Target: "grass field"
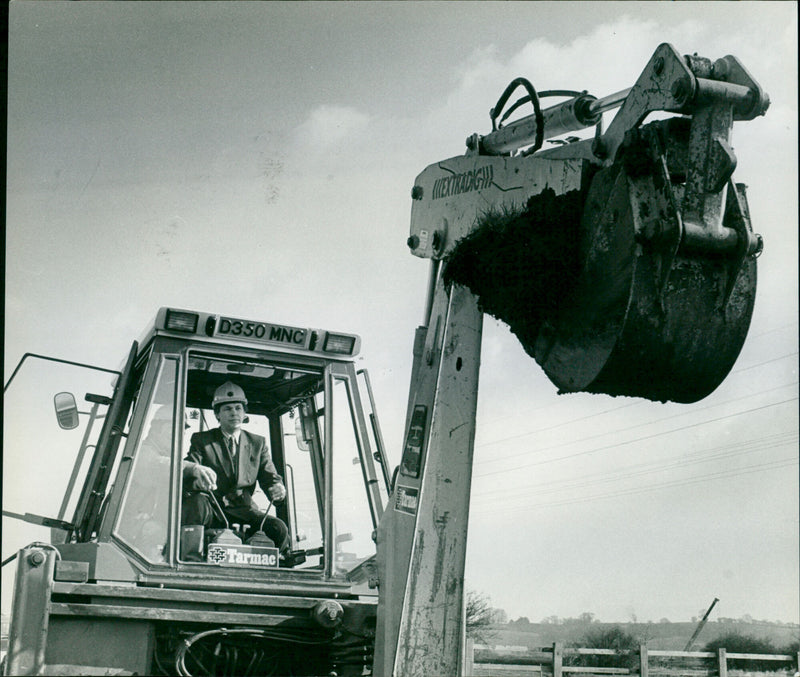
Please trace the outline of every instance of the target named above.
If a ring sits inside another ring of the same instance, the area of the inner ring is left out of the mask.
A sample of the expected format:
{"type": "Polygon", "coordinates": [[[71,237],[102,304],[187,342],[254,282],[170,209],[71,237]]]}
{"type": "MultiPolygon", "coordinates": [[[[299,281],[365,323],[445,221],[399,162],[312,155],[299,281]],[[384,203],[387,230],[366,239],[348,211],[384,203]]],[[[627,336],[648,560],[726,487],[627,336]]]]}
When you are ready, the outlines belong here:
{"type": "MultiPolygon", "coordinates": [[[[666,650],[683,650],[696,628],[696,623],[582,623],[546,624],[534,623],[521,627],[517,624],[493,625],[489,627],[484,637],[474,640],[483,644],[513,646],[523,646],[531,650],[550,646],[555,642],[561,642],[566,646],[579,646],[588,632],[616,626],[636,638],[651,649],[666,650]]],[[[742,622],[732,623],[708,622],[695,642],[693,650],[701,650],[706,643],[731,632],[770,640],[778,650],[800,640],[800,627],[784,624],[746,623],[742,622]]]]}

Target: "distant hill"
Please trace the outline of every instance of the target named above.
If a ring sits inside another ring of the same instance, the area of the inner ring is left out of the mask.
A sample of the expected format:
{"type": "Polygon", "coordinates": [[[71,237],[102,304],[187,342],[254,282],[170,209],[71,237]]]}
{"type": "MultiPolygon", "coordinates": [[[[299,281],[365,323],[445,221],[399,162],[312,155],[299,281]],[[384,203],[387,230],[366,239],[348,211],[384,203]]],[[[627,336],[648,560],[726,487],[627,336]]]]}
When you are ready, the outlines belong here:
{"type": "MultiPolygon", "coordinates": [[[[507,624],[497,624],[489,626],[484,642],[492,645],[523,646],[534,649],[550,646],[555,642],[561,642],[567,645],[579,644],[590,630],[594,631],[606,628],[617,627],[638,638],[651,649],[664,650],[683,650],[697,627],[697,622],[674,623],[670,622],[642,623],[565,622],[561,624],[541,623],[523,623],[512,621],[507,624]]],[[[770,640],[777,649],[783,649],[800,639],[800,625],[759,622],[727,621],[729,622],[709,621],[694,643],[693,650],[701,650],[705,644],[723,635],[734,632],[741,634],[770,640]]]]}

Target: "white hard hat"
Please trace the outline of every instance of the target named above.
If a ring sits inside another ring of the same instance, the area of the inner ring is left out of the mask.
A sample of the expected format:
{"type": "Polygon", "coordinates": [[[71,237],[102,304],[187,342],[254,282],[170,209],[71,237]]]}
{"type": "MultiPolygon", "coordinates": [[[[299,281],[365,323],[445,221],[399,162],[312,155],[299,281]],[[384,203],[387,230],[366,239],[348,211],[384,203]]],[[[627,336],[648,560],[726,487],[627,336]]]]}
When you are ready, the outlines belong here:
{"type": "Polygon", "coordinates": [[[212,409],[220,405],[233,402],[239,402],[246,406],[247,402],[245,394],[242,388],[231,382],[226,382],[215,391],[212,403],[212,409]]]}

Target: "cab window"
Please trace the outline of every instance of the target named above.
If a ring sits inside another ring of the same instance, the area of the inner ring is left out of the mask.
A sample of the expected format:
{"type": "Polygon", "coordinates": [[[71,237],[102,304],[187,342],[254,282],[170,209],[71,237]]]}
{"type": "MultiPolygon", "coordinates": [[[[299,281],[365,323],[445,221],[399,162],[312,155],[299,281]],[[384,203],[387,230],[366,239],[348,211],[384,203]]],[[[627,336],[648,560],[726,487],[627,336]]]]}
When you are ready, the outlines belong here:
{"type": "MultiPolygon", "coordinates": [[[[322,549],[318,495],[322,488],[322,477],[311,471],[311,455],[299,449],[296,444],[293,418],[300,404],[321,390],[323,382],[322,369],[285,361],[265,362],[254,360],[239,360],[193,351],[188,358],[186,384],[186,425],[182,454],[185,459],[191,447],[193,434],[215,429],[219,425],[212,406],[215,391],[224,383],[232,382],[243,390],[247,399],[246,414],[242,428],[246,433],[263,437],[270,457],[287,490],[287,499],[272,503],[252,474],[251,498],[259,510],[279,519],[286,525],[289,533],[289,550],[310,550],[307,559],[298,558],[297,568],[319,566],[322,549]]],[[[184,515],[181,520],[181,560],[204,562],[208,546],[220,537],[221,525],[202,529],[202,544],[197,541],[201,532],[184,515]]],[[[228,529],[246,545],[255,530],[254,525],[239,524],[226,518],[228,529]]],[[[196,490],[188,475],[181,493],[185,496],[196,490]]],[[[212,469],[217,473],[233,471],[233,467],[221,464],[212,469]]],[[[214,496],[218,507],[221,511],[227,496],[214,496]]]]}
{"type": "Polygon", "coordinates": [[[178,364],[176,359],[166,358],[161,363],[156,380],[153,398],[148,407],[141,434],[136,447],[115,534],[119,538],[151,563],[166,563],[168,553],[167,546],[170,483],[175,414],[176,387],[178,364]]]}
{"type": "MultiPolygon", "coordinates": [[[[284,552],[279,565],[298,570],[323,571],[328,563],[332,574],[345,574],[376,552],[372,536],[374,526],[360,458],[359,441],[354,429],[355,417],[348,389],[354,387],[349,377],[338,376],[329,380],[326,388],[326,369],[285,358],[268,361],[230,358],[193,350],[187,357],[184,445],[182,457],[186,457],[191,447],[193,434],[219,427],[212,405],[215,391],[223,384],[231,382],[243,390],[247,400],[243,431],[264,437],[270,455],[288,493],[285,500],[272,503],[255,481],[251,498],[259,510],[283,521],[289,532],[289,559],[284,552]]],[[[237,524],[229,519],[225,535],[220,524],[199,528],[187,521],[188,510],[181,518],[180,561],[205,563],[216,539],[237,537],[245,547],[254,530],[251,525],[237,524]]],[[[186,475],[181,496],[187,496],[195,490],[192,475],[186,475]]],[[[223,513],[226,496],[216,495],[213,502],[223,513]]],[[[226,467],[218,466],[214,472],[230,472],[226,467]]]]}
{"type": "Polygon", "coordinates": [[[375,544],[372,538],[374,528],[366,491],[366,478],[362,467],[347,387],[349,383],[348,379],[334,378],[333,382],[331,406],[326,410],[332,418],[332,466],[333,474],[332,489],[334,524],[334,572],[347,572],[375,553],[375,544]]]}

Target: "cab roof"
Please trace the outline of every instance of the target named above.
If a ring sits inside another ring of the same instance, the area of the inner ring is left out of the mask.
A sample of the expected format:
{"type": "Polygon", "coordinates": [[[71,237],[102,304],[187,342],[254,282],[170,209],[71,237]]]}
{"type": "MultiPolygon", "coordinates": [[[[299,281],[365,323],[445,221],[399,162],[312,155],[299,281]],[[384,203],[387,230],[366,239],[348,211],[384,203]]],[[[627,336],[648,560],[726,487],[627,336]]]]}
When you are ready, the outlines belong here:
{"type": "Polygon", "coordinates": [[[221,345],[253,348],[254,346],[289,354],[313,355],[334,360],[351,360],[359,353],[361,341],[359,335],[312,328],[305,328],[256,320],[246,320],[231,316],[162,306],[140,342],[140,346],[145,346],[156,336],[169,336],[186,339],[193,337],[221,345]]]}

